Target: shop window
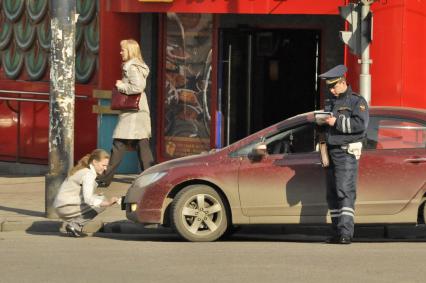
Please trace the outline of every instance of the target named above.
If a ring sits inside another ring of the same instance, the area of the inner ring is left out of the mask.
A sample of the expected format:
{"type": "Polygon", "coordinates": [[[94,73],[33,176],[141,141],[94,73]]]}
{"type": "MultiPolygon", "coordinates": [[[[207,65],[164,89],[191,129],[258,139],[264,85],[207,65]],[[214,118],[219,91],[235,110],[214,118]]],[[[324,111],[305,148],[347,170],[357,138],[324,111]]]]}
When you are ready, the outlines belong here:
{"type": "Polygon", "coordinates": [[[211,106],[211,74],[212,52],[212,14],[184,14],[168,13],[165,26],[165,72],[163,124],[164,128],[163,147],[162,153],[164,158],[172,158],[195,154],[210,150],[211,106]]]}

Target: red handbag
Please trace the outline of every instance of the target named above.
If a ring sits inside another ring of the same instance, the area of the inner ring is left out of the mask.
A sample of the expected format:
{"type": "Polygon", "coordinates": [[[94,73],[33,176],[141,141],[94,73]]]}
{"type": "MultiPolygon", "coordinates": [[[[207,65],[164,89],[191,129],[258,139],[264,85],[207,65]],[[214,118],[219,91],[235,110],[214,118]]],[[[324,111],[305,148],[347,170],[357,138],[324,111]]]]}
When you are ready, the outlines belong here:
{"type": "Polygon", "coordinates": [[[141,93],[135,94],[130,94],[128,95],[120,92],[117,88],[113,88],[112,92],[111,107],[112,110],[139,110],[139,104],[141,93]]]}

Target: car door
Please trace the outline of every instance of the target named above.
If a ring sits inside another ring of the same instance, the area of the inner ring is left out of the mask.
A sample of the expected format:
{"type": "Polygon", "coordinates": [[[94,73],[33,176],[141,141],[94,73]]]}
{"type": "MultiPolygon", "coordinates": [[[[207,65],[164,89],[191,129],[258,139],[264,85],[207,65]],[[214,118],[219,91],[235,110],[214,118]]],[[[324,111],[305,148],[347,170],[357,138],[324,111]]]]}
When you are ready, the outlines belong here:
{"type": "Polygon", "coordinates": [[[248,216],[261,216],[304,215],[327,216],[325,171],[321,165],[319,152],[315,150],[316,136],[315,124],[309,123],[304,123],[290,129],[279,130],[265,138],[268,154],[260,160],[255,161],[246,156],[241,157],[238,180],[241,205],[243,213],[248,216]]]}
{"type": "Polygon", "coordinates": [[[357,215],[378,215],[395,214],[402,210],[408,202],[412,199],[425,183],[426,179],[426,127],[425,123],[421,121],[398,117],[371,116],[367,136],[366,150],[364,150],[360,160],[358,194],[357,192],[356,209],[357,215]]]}

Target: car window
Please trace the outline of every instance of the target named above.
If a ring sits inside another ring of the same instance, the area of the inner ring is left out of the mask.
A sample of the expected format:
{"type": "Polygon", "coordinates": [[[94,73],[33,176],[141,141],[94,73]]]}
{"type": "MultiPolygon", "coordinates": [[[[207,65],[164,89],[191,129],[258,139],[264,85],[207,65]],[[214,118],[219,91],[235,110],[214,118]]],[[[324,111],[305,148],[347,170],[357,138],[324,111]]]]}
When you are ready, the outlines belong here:
{"type": "Polygon", "coordinates": [[[377,150],[385,149],[418,148],[426,148],[426,125],[419,122],[406,119],[383,117],[375,117],[370,120],[369,128],[367,132],[367,138],[366,145],[367,149],[379,149],[377,150]]]}
{"type": "Polygon", "coordinates": [[[251,152],[254,146],[260,142],[261,140],[259,139],[257,139],[242,147],[237,150],[230,153],[230,157],[248,156],[251,152]]]}
{"type": "Polygon", "coordinates": [[[315,124],[309,123],[289,130],[283,131],[271,136],[268,136],[265,140],[267,147],[268,154],[272,155],[275,154],[284,154],[303,153],[315,151],[315,124]]]}
{"type": "Polygon", "coordinates": [[[258,139],[231,153],[230,154],[231,157],[246,156],[250,154],[255,145],[263,141],[267,146],[268,155],[281,154],[303,153],[315,151],[316,136],[315,124],[311,123],[307,123],[291,129],[281,129],[261,139],[258,139]]]}

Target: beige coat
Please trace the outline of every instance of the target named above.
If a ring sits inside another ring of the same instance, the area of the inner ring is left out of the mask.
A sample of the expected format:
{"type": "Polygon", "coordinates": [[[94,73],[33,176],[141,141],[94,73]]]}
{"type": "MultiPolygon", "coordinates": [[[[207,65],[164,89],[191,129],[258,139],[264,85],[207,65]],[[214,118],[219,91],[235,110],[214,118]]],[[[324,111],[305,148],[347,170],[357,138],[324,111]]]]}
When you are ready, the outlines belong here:
{"type": "Polygon", "coordinates": [[[151,126],[150,113],[145,92],[144,92],[146,85],[146,80],[149,73],[149,68],[145,63],[141,63],[136,59],[132,59],[124,63],[123,68],[123,75],[121,82],[117,87],[120,92],[127,94],[131,94],[142,93],[139,105],[139,111],[124,111],[119,115],[119,119],[114,131],[113,136],[114,139],[142,139],[151,137],[151,126]]]}
{"type": "Polygon", "coordinates": [[[91,164],[89,168],[85,168],[81,169],[76,172],[71,176],[67,177],[62,184],[54,201],[53,206],[56,208],[68,205],[77,205],[79,206],[83,204],[96,207],[100,207],[100,205],[105,198],[102,196],[95,195],[94,192],[97,187],[95,180],[97,176],[95,169],[91,164]]]}

